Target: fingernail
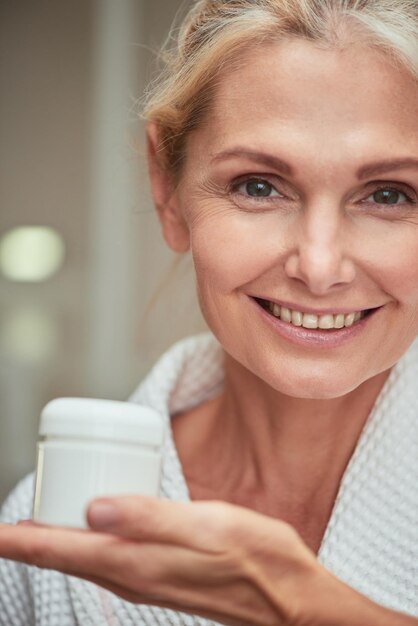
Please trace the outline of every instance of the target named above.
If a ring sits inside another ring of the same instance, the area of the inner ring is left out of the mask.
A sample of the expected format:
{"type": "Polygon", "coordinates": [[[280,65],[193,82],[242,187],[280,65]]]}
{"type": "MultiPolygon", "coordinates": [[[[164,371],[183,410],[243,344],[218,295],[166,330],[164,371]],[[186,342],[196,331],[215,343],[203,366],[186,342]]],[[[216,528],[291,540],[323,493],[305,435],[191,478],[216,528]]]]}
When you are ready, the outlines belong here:
{"type": "Polygon", "coordinates": [[[92,503],[88,510],[88,521],[90,526],[97,529],[108,529],[117,525],[120,520],[120,515],[119,511],[115,505],[109,501],[101,500],[92,503]]]}

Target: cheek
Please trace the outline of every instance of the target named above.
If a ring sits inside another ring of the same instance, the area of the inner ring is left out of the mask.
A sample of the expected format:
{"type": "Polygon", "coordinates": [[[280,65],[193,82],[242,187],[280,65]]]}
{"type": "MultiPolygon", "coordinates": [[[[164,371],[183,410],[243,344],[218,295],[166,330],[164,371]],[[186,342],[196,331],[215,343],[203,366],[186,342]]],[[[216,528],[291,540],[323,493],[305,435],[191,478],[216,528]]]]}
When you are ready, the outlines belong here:
{"type": "MultiPolygon", "coordinates": [[[[418,254],[414,254],[409,260],[409,262],[399,263],[392,272],[393,291],[400,304],[403,318],[403,326],[402,339],[398,336],[398,341],[402,346],[402,341],[408,342],[406,348],[409,342],[418,336],[418,260],[417,258],[418,254]]],[[[418,240],[417,245],[416,250],[418,250],[418,240]]]]}
{"type": "Polygon", "coordinates": [[[409,259],[405,257],[404,262],[397,264],[397,272],[394,272],[393,280],[400,295],[400,297],[406,304],[416,308],[418,313],[418,239],[417,237],[416,246],[416,252],[409,259]]]}
{"type": "Polygon", "coordinates": [[[384,338],[379,351],[381,359],[387,358],[389,364],[393,364],[408,347],[418,334],[418,223],[398,222],[380,225],[375,222],[374,227],[365,232],[366,236],[361,241],[362,260],[359,265],[371,279],[386,296],[385,300],[389,302],[385,324],[382,330],[384,338]]]}
{"type": "Polygon", "coordinates": [[[229,214],[227,215],[219,214],[215,217],[205,217],[197,220],[191,229],[191,249],[196,271],[196,276],[199,290],[204,292],[210,290],[213,296],[231,293],[235,289],[249,285],[273,267],[278,267],[285,251],[284,242],[289,239],[282,229],[278,228],[277,219],[271,216],[248,214],[229,214]],[[277,235],[271,236],[276,228],[277,235]]]}
{"type": "Polygon", "coordinates": [[[399,302],[400,304],[417,309],[418,305],[418,225],[414,225],[412,230],[400,232],[398,236],[388,240],[386,245],[380,245],[378,255],[376,254],[377,261],[375,269],[376,277],[380,277],[383,288],[399,302]]]}

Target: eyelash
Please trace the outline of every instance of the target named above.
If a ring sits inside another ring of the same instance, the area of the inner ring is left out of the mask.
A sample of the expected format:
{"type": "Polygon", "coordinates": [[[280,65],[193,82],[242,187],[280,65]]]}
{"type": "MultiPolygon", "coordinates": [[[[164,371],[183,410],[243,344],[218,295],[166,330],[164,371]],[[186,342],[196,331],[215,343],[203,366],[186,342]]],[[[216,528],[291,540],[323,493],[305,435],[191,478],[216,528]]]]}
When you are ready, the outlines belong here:
{"type": "Polygon", "coordinates": [[[269,179],[252,176],[250,176],[245,178],[241,178],[233,182],[229,187],[228,192],[234,194],[238,194],[247,199],[251,201],[257,201],[270,202],[275,200],[278,198],[286,199],[286,196],[277,190],[273,183],[268,180],[269,179]],[[239,191],[239,187],[252,182],[265,183],[271,187],[279,195],[275,196],[267,196],[261,197],[251,196],[239,191]]]}
{"type": "Polygon", "coordinates": [[[372,204],[380,204],[384,206],[399,206],[405,204],[405,203],[410,204],[416,204],[416,200],[415,200],[407,193],[405,189],[399,187],[395,185],[382,185],[374,189],[367,197],[363,202],[367,202],[367,198],[373,195],[379,191],[385,190],[386,191],[395,191],[406,197],[406,202],[400,202],[395,205],[386,205],[382,203],[373,202],[372,204]]]}
{"type": "MultiPolygon", "coordinates": [[[[229,192],[233,194],[237,193],[246,199],[252,202],[271,202],[280,199],[286,199],[286,196],[276,189],[276,187],[268,179],[258,177],[250,176],[234,181],[229,188],[229,192]],[[251,196],[237,190],[242,186],[251,182],[267,183],[278,195],[276,196],[251,196]]],[[[379,206],[384,206],[393,208],[401,206],[405,204],[417,204],[417,200],[410,196],[405,189],[395,184],[381,184],[372,190],[365,199],[360,202],[367,203],[379,206]],[[389,191],[395,191],[404,196],[406,200],[393,205],[389,204],[373,202],[372,201],[368,202],[366,199],[382,190],[389,191]]]]}

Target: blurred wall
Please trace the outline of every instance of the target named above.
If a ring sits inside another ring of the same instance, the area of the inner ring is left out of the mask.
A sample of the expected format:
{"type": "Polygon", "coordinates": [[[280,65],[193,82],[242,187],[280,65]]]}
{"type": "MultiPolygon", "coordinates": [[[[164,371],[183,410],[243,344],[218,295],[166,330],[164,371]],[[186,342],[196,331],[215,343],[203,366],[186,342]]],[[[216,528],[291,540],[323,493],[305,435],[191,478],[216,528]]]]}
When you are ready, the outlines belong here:
{"type": "Polygon", "coordinates": [[[42,282],[13,281],[0,274],[0,500],[15,482],[34,467],[36,434],[40,410],[50,398],[75,395],[125,399],[158,357],[175,340],[205,328],[196,305],[190,259],[184,258],[176,275],[163,284],[174,258],[163,243],[149,195],[144,157],[143,129],[137,115],[137,102],[150,75],[154,51],[162,43],[180,3],[175,0],[18,0],[1,0],[0,9],[0,241],[13,228],[30,225],[51,227],[64,239],[65,258],[57,273],[42,282]],[[150,315],[144,320],[147,305],[156,289],[162,292],[150,315]]]}

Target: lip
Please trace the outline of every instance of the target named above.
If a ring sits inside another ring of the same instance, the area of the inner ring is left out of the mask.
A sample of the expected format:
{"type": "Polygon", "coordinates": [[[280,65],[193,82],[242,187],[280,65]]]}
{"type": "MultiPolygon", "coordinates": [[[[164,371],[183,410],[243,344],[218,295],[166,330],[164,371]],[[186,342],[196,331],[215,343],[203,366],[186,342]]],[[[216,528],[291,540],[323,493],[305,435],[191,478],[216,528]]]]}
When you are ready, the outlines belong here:
{"type": "Polygon", "coordinates": [[[262,317],[276,333],[295,344],[310,347],[328,349],[343,345],[362,334],[371,319],[375,317],[381,307],[374,310],[366,316],[351,326],[340,329],[320,330],[322,329],[307,329],[303,327],[295,326],[276,317],[266,311],[261,305],[257,303],[256,299],[250,296],[250,301],[262,317]]]}
{"type": "Polygon", "coordinates": [[[322,315],[329,314],[333,315],[342,314],[346,315],[355,312],[359,312],[364,311],[370,309],[378,308],[379,305],[375,306],[362,307],[356,308],[352,306],[348,308],[337,307],[320,309],[307,306],[300,307],[300,305],[286,301],[281,301],[271,298],[260,296],[249,296],[254,299],[258,299],[268,301],[287,308],[291,310],[299,311],[305,313],[318,315],[318,316],[322,315]]]}

